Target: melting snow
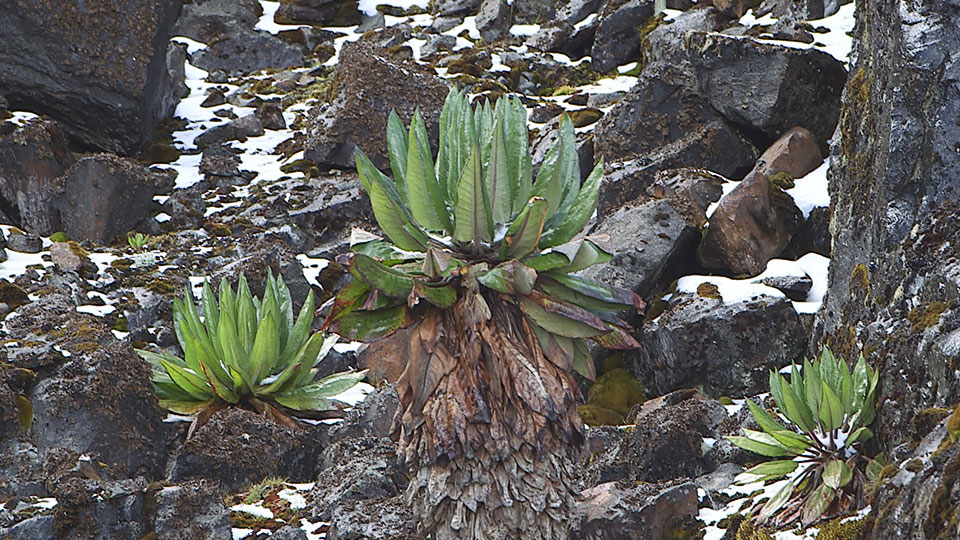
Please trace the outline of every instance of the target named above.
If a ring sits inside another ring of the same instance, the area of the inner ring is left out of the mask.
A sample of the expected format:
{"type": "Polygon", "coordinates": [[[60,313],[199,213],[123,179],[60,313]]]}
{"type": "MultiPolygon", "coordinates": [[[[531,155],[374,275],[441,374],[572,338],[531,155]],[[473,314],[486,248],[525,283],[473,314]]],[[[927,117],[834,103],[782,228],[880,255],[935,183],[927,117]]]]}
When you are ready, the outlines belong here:
{"type": "Polygon", "coordinates": [[[274,515],[271,510],[262,506],[253,504],[238,504],[230,507],[231,511],[246,513],[264,519],[273,519],[274,515]]]}
{"type": "Polygon", "coordinates": [[[830,207],[830,198],[828,190],[827,172],[829,168],[830,159],[828,158],[818,168],[801,178],[795,179],[795,187],[785,191],[792,197],[805,218],[808,218],[813,209],[819,207],[830,207]]]}

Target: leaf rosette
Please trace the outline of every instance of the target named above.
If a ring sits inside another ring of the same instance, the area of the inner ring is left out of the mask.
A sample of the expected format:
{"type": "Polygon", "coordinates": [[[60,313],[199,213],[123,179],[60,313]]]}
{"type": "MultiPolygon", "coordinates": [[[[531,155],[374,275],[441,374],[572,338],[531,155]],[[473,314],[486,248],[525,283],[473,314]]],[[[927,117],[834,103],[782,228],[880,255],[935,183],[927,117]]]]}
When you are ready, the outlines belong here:
{"type": "Polygon", "coordinates": [[[419,109],[406,129],[395,112],[388,118],[387,143],[392,179],[378,170],[360,149],[356,150],[357,170],[385,239],[356,229],[351,239],[352,252],[338,259],[355,278],[331,301],[325,326],[350,340],[373,341],[419,321],[432,309],[448,309],[458,302],[465,302],[477,320],[490,319],[489,301],[502,301],[518,306],[537,337],[542,350],[555,364],[594,379],[594,368],[584,340],[588,338],[608,348],[638,348],[631,326],[617,314],[624,311],[642,312],[645,304],[635,293],[575,274],[582,269],[612,258],[606,235],[587,236],[582,232],[594,215],[603,168],[601,161],[582,182],[573,124],[564,114],[556,140],[534,177],[529,152],[525,109],[518,98],[506,97],[472,108],[465,93],[453,89],[447,97],[440,118],[440,145],[435,159],[419,109]]]}
{"type": "Polygon", "coordinates": [[[295,320],[290,291],[281,277],[275,277],[269,270],[262,299],[252,294],[245,276],[241,275],[234,289],[224,277],[215,295],[209,283],[204,281],[199,307],[195,302],[188,286],[183,297],[173,300],[173,324],[183,356],[137,349],[137,353],[153,367],[152,382],[161,406],[175,413],[197,416],[190,434],[216,411],[229,406],[240,406],[253,409],[288,425],[297,425],[292,416],[320,418],[336,417],[345,404],[332,399],[364,379],[365,372],[341,372],[316,380],[319,363],[336,342],[336,338],[312,332],[315,307],[314,293],[310,290],[295,320]]]}
{"type": "Polygon", "coordinates": [[[762,431],[744,429],[744,435],[726,437],[735,445],[764,456],[779,459],[758,464],[743,473],[743,483],[772,480],[789,475],[789,479],[776,493],[757,508],[756,520],[781,527],[796,521],[809,525],[825,517],[840,515],[861,508],[864,504],[864,487],[867,481],[866,468],[871,462],[859,452],[859,445],[874,436],[869,427],[875,416],[878,372],[869,366],[861,355],[852,370],[845,360],[835,356],[825,346],[819,359],[803,361],[802,366],[791,365],[788,379],[779,373],[770,372],[770,392],[778,411],[772,414],[748,398],[747,405],[762,431]]]}

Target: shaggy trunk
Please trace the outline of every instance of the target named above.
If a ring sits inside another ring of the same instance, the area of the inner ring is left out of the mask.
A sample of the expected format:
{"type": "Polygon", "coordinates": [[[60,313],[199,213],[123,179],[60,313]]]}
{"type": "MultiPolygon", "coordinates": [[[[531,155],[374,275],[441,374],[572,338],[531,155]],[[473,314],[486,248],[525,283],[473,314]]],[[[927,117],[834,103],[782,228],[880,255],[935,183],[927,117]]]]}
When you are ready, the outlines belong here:
{"type": "Polygon", "coordinates": [[[407,369],[398,381],[402,418],[400,452],[413,474],[406,497],[417,517],[421,533],[436,540],[457,539],[562,539],[568,536],[573,498],[578,481],[579,450],[583,439],[583,425],[576,408],[579,391],[569,365],[559,366],[548,360],[520,310],[507,296],[491,294],[485,296],[473,289],[448,310],[430,312],[411,334],[407,369]]]}

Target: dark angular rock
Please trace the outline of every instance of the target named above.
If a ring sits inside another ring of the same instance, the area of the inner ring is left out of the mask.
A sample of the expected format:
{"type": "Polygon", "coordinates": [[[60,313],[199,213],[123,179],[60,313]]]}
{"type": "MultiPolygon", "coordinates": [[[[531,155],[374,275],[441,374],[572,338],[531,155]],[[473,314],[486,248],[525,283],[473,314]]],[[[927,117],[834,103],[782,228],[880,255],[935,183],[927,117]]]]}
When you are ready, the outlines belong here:
{"type": "Polygon", "coordinates": [[[218,483],[223,490],[234,491],[271,476],[280,476],[294,482],[310,482],[316,473],[318,456],[315,449],[325,447],[326,433],[325,425],[307,426],[301,430],[293,430],[244,409],[229,408],[217,413],[186,442],[175,459],[168,478],[175,483],[195,479],[207,479],[218,483]]]}
{"type": "Polygon", "coordinates": [[[395,109],[403,122],[407,123],[412,119],[414,110],[419,106],[430,134],[432,148],[436,148],[439,113],[448,90],[446,84],[433,73],[414,64],[397,62],[385,56],[383,52],[361,43],[354,44],[346,43],[341,51],[340,61],[333,83],[338,92],[332,102],[321,107],[311,119],[305,157],[326,168],[348,168],[354,166],[354,150],[358,145],[379,168],[388,165],[386,153],[386,123],[389,112],[395,109]]]}
{"type": "Polygon", "coordinates": [[[484,41],[490,43],[501,40],[509,36],[509,32],[512,22],[512,11],[511,6],[507,4],[506,0],[483,0],[476,18],[475,23],[484,41]]]}
{"type": "Polygon", "coordinates": [[[698,6],[698,7],[685,11],[669,21],[664,21],[646,35],[646,50],[644,58],[647,63],[658,62],[680,63],[686,60],[685,53],[682,44],[685,35],[693,31],[710,32],[719,30],[729,20],[724,17],[712,6],[698,6]]]}
{"type": "Polygon", "coordinates": [[[33,233],[46,236],[62,229],[59,213],[54,208],[53,201],[62,189],[62,174],[77,160],[70,151],[65,137],[56,122],[43,118],[30,121],[7,135],[0,135],[0,209],[15,225],[33,233]]]}
{"type": "Polygon", "coordinates": [[[894,476],[882,484],[875,498],[881,511],[871,512],[866,521],[864,538],[878,539],[885,538],[915,538],[927,540],[944,540],[957,536],[960,532],[957,523],[957,507],[954,502],[960,494],[960,445],[948,437],[945,420],[922,438],[916,449],[903,460],[915,466],[901,467],[894,476]]]}
{"type": "MultiPolygon", "coordinates": [[[[166,462],[166,428],[151,385],[149,368],[134,352],[129,344],[115,343],[102,344],[88,354],[75,354],[50,377],[39,381],[29,394],[34,410],[30,439],[40,449],[66,449],[91,456],[94,460],[108,464],[112,469],[131,476],[142,475],[148,478],[159,478],[166,462]]],[[[64,332],[83,331],[82,327],[61,326],[64,332]]]]}
{"type": "Polygon", "coordinates": [[[0,534],[4,538],[11,540],[53,540],[57,538],[54,516],[49,514],[29,518],[19,522],[7,529],[0,528],[0,534]]]}
{"type": "Polygon", "coordinates": [[[57,539],[87,539],[140,538],[150,530],[146,510],[145,494],[147,483],[143,478],[105,482],[77,477],[66,477],[58,480],[52,488],[51,495],[58,500],[54,521],[57,539]]]}
{"type": "Polygon", "coordinates": [[[746,0],[713,0],[714,7],[721,13],[727,17],[734,19],[739,19],[748,9],[752,7],[752,4],[746,0]]]}
{"type": "Polygon", "coordinates": [[[826,53],[813,49],[797,49],[713,33],[695,32],[687,36],[684,44],[701,86],[711,105],[729,120],[748,130],[761,133],[772,140],[794,127],[801,126],[811,130],[820,145],[824,145],[834,132],[839,114],[839,100],[847,75],[842,63],[826,53]]]}
{"type": "Polygon", "coordinates": [[[595,265],[583,271],[585,275],[609,284],[633,290],[644,297],[662,288],[681,275],[683,268],[682,261],[687,260],[694,251],[699,234],[696,227],[682,218],[668,201],[653,200],[622,208],[604,219],[594,231],[600,234],[609,234],[615,250],[614,258],[605,265],[595,265]]]}
{"type": "Polygon", "coordinates": [[[729,178],[742,177],[753,167],[758,153],[755,147],[740,134],[712,108],[697,88],[696,77],[684,66],[659,63],[647,66],[635,87],[608,113],[598,123],[594,134],[595,153],[610,162],[609,173],[602,187],[598,208],[601,214],[606,214],[642,194],[652,183],[658,171],[682,167],[699,167],[708,169],[729,178]]]}
{"type": "Polygon", "coordinates": [[[254,30],[247,28],[236,22],[228,22],[224,30],[216,40],[203,49],[194,53],[191,59],[193,65],[209,72],[222,71],[231,76],[241,76],[267,68],[282,69],[299,65],[303,58],[303,52],[301,48],[285,41],[265,31],[254,30]]]}
{"type": "Polygon", "coordinates": [[[239,168],[241,161],[240,156],[225,145],[220,144],[207,146],[203,151],[198,171],[204,175],[224,177],[237,176],[241,173],[239,168]]]}
{"type": "Polygon", "coordinates": [[[369,437],[378,438],[389,438],[393,431],[393,420],[399,405],[399,400],[394,384],[385,384],[370,394],[360,403],[349,411],[342,422],[332,427],[330,431],[330,439],[334,441],[344,438],[369,437]]]}
{"type": "Polygon", "coordinates": [[[5,242],[0,238],[0,249],[5,245],[8,249],[24,253],[38,253],[42,248],[42,241],[38,236],[31,234],[22,232],[12,231],[9,239],[5,242]]]}
{"type": "Polygon", "coordinates": [[[292,525],[286,525],[274,531],[270,536],[271,540],[308,540],[306,533],[303,529],[292,525]]]}
{"type": "Polygon", "coordinates": [[[223,502],[223,495],[216,487],[214,483],[203,480],[197,480],[178,485],[160,488],[154,495],[154,502],[156,510],[154,529],[159,538],[174,540],[216,540],[231,537],[231,524],[228,511],[223,502]]]}
{"type": "Polygon", "coordinates": [[[638,29],[644,26],[650,17],[654,16],[654,2],[647,0],[629,0],[608,13],[610,7],[618,3],[611,3],[604,7],[591,51],[592,62],[595,70],[604,73],[624,64],[641,59],[640,51],[643,39],[638,29]]]}
{"type": "Polygon", "coordinates": [[[195,139],[194,143],[198,148],[202,149],[215,145],[234,140],[243,141],[250,137],[256,137],[264,135],[264,129],[259,118],[256,114],[251,114],[246,116],[233,120],[225,124],[210,128],[195,139]]]}
{"type": "Polygon", "coordinates": [[[759,282],[779,290],[792,300],[797,301],[805,301],[812,286],[812,279],[808,276],[777,276],[773,277],[766,277],[759,282]]]}
{"type": "Polygon", "coordinates": [[[752,172],[730,193],[722,199],[710,219],[710,224],[697,251],[698,260],[706,267],[726,269],[740,276],[754,276],[763,272],[769,260],[778,256],[789,244],[802,219],[802,215],[790,196],[760,173],[752,172]]]}
{"type": "Polygon", "coordinates": [[[287,128],[286,122],[283,116],[283,110],[279,103],[271,102],[267,102],[258,108],[257,113],[263,128],[273,130],[282,130],[287,128]]]}
{"type": "Polygon", "coordinates": [[[59,211],[62,228],[69,238],[104,243],[131,230],[151,212],[154,195],[168,191],[173,186],[169,178],[133,161],[108,154],[99,154],[82,158],[64,174],[61,194],[53,201],[53,206],[59,211]]]}
{"type": "Polygon", "coordinates": [[[458,17],[468,15],[472,15],[476,13],[483,0],[437,0],[433,5],[433,12],[442,17],[458,17]]]}
{"type": "Polygon", "coordinates": [[[830,207],[818,207],[811,210],[809,214],[796,231],[790,245],[783,251],[788,258],[801,256],[807,253],[817,253],[827,257],[831,257],[830,212],[830,207]]]}
{"type": "Polygon", "coordinates": [[[308,497],[311,506],[314,510],[314,518],[329,520],[338,508],[349,501],[360,501],[393,497],[401,494],[409,482],[396,453],[396,444],[385,438],[362,437],[364,438],[347,438],[333,443],[323,451],[321,458],[322,471],[308,497]]]}
{"type": "Polygon", "coordinates": [[[555,18],[558,5],[561,0],[513,0],[513,7],[514,17],[518,23],[539,23],[552,20],[555,18]]]}
{"type": "Polygon", "coordinates": [[[236,22],[241,26],[252,30],[262,14],[262,7],[257,0],[196,0],[184,5],[174,30],[174,35],[184,36],[203,43],[210,43],[226,34],[230,22],[236,22]]]}
{"type": "Polygon", "coordinates": [[[578,502],[576,507],[577,519],[569,538],[580,540],[630,540],[638,538],[666,538],[672,530],[684,528],[697,529],[692,523],[697,513],[697,490],[693,483],[684,483],[661,485],[608,482],[583,491],[583,501],[578,502]]]}
{"type": "Polygon", "coordinates": [[[164,204],[163,209],[167,214],[171,216],[170,223],[175,230],[200,228],[204,221],[204,215],[206,208],[206,203],[203,197],[203,190],[195,186],[187,188],[175,190],[164,204]]]}
{"type": "Polygon", "coordinates": [[[350,501],[336,507],[332,516],[327,536],[331,540],[406,540],[417,537],[415,523],[411,510],[404,503],[402,494],[391,498],[350,501]]]}
{"type": "Polygon", "coordinates": [[[349,26],[361,24],[361,15],[356,1],[318,0],[281,0],[281,5],[274,16],[274,21],[280,24],[311,24],[321,26],[349,26]]]}
{"type": "Polygon", "coordinates": [[[16,3],[5,2],[0,7],[0,24],[5,30],[0,37],[0,95],[4,95],[13,109],[30,110],[56,119],[71,138],[86,147],[132,155],[153,134],[158,123],[172,112],[179,98],[171,93],[166,58],[171,32],[182,3],[178,0],[145,3],[121,1],[107,9],[94,9],[84,3],[65,4],[48,0],[30,0],[16,3]]]}
{"type": "Polygon", "coordinates": [[[692,294],[674,294],[662,315],[645,323],[640,340],[642,348],[630,354],[634,374],[653,393],[664,393],[683,388],[702,387],[705,394],[713,397],[754,395],[767,391],[769,370],[778,369],[801,357],[805,350],[806,337],[796,311],[787,299],[761,296],[749,301],[726,304],[723,300],[692,294]]]}

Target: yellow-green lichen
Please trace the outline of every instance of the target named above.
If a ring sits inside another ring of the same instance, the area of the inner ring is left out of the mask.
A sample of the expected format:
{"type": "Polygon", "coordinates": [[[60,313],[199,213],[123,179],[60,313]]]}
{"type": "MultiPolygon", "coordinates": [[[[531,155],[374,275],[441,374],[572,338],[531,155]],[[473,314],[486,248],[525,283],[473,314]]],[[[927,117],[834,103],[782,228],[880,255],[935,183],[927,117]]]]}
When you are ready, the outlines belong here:
{"type": "Polygon", "coordinates": [[[907,318],[912,324],[914,331],[921,331],[939,324],[941,314],[948,309],[948,304],[939,301],[935,301],[915,308],[908,314],[907,318]]]}

